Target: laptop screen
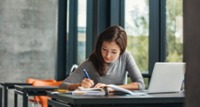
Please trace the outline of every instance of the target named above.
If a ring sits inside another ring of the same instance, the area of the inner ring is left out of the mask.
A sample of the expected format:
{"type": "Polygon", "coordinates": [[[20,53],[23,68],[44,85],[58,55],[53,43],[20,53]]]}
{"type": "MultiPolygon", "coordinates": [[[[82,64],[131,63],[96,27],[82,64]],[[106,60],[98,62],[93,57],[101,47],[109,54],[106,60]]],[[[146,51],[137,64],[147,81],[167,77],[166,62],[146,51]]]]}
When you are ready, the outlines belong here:
{"type": "Polygon", "coordinates": [[[172,92],[179,92],[181,91],[181,87],[184,79],[185,69],[185,63],[183,62],[156,62],[154,66],[154,67],[148,90],[148,93],[155,93],[172,92]]]}

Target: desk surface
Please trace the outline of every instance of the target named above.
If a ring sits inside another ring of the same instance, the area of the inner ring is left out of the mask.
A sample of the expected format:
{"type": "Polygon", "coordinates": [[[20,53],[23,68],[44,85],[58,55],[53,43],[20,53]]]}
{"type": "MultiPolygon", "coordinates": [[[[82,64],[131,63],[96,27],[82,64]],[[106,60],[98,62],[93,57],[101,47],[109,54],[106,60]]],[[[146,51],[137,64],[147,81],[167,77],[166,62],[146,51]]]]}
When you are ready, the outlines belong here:
{"type": "MultiPolygon", "coordinates": [[[[8,90],[10,89],[14,89],[14,85],[32,85],[32,84],[17,82],[0,82],[1,87],[2,86],[4,94],[4,107],[7,107],[8,103],[8,90]]],[[[0,96],[3,97],[3,95],[0,96]]],[[[1,102],[0,104],[2,104],[1,102]]],[[[2,95],[2,92],[1,93],[2,95]]]]}
{"type": "Polygon", "coordinates": [[[3,86],[10,88],[14,88],[14,85],[33,85],[28,83],[27,83],[13,82],[1,82],[0,84],[3,86]]]}
{"type": "Polygon", "coordinates": [[[53,98],[64,102],[68,102],[68,103],[77,105],[86,104],[121,104],[160,104],[165,103],[172,104],[176,103],[183,104],[184,100],[184,93],[174,93],[156,94],[152,94],[140,96],[122,95],[118,96],[114,95],[104,96],[84,96],[65,94],[61,93],[57,94],[51,94],[50,92],[46,93],[53,98]]]}
{"type": "Polygon", "coordinates": [[[23,96],[23,107],[28,107],[28,97],[31,96],[46,95],[47,95],[47,92],[45,91],[52,91],[59,88],[57,87],[59,86],[34,86],[20,85],[16,85],[14,86],[15,88],[15,98],[14,96],[15,100],[14,107],[17,107],[18,101],[17,95],[19,94],[23,96]]]}
{"type": "Polygon", "coordinates": [[[16,90],[23,91],[51,91],[59,88],[57,87],[59,86],[34,86],[20,85],[16,85],[14,86],[16,90]]]}

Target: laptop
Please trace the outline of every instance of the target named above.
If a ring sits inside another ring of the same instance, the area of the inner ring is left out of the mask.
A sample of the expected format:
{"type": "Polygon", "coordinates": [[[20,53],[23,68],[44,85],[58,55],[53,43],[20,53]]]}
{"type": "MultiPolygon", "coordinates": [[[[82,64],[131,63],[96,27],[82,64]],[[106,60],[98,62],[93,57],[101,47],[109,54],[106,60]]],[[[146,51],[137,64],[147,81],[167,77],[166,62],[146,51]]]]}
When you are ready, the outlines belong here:
{"type": "Polygon", "coordinates": [[[166,93],[175,92],[179,92],[181,91],[181,87],[184,80],[185,70],[185,63],[183,62],[156,62],[154,66],[153,73],[152,71],[152,76],[150,82],[149,87],[147,92],[150,93],[166,93]]]}

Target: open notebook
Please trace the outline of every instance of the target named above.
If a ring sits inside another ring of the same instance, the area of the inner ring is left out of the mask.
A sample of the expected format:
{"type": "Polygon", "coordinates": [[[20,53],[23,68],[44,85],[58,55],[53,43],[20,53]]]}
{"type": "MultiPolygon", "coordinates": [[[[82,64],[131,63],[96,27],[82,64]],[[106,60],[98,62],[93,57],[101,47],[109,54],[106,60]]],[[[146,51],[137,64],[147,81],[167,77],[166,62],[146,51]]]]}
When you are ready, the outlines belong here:
{"type": "Polygon", "coordinates": [[[159,62],[155,63],[153,71],[148,90],[148,93],[160,93],[175,92],[179,92],[181,91],[181,87],[184,79],[185,69],[185,63],[181,62],[159,62]]]}
{"type": "Polygon", "coordinates": [[[110,94],[119,95],[127,94],[132,95],[145,95],[145,93],[136,93],[129,90],[125,89],[113,84],[108,84],[110,85],[106,85],[106,87],[102,88],[88,88],[78,87],[78,89],[74,91],[70,92],[74,95],[106,95],[110,94]],[[109,88],[113,90],[114,91],[110,92],[109,88]]]}

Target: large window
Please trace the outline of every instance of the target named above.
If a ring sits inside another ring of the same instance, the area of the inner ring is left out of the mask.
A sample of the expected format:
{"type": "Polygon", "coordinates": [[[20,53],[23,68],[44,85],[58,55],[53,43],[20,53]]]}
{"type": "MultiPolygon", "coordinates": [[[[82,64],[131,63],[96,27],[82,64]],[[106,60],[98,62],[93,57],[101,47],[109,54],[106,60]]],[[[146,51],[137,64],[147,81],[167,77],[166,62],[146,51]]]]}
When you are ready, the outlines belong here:
{"type": "Polygon", "coordinates": [[[127,48],[132,54],[141,72],[145,78],[150,78],[152,73],[155,62],[164,62],[162,61],[171,62],[182,62],[183,52],[183,28],[182,5],[183,0],[119,0],[113,1],[103,0],[99,1],[91,0],[70,0],[69,7],[71,10],[68,14],[70,18],[68,22],[69,24],[69,36],[67,32],[67,35],[71,38],[68,38],[68,49],[66,62],[68,63],[66,68],[70,68],[73,63],[79,64],[83,62],[86,58],[86,54],[90,54],[95,43],[96,37],[102,30],[111,25],[117,24],[125,27],[128,37],[128,44],[127,48]],[[75,51],[72,49],[78,49],[75,51]]]}
{"type": "Polygon", "coordinates": [[[183,0],[166,0],[166,61],[169,62],[182,62],[183,60],[183,10],[182,3],[183,5],[183,0]]]}
{"type": "Polygon", "coordinates": [[[128,45],[127,49],[131,52],[134,57],[134,58],[142,73],[146,73],[148,70],[148,54],[149,40],[148,42],[149,36],[149,9],[148,0],[135,0],[133,3],[133,0],[126,0],[125,3],[125,30],[127,31],[128,39],[128,45]]]}
{"type": "Polygon", "coordinates": [[[128,36],[128,45],[127,49],[132,53],[140,69],[143,74],[146,73],[150,75],[153,69],[153,67],[154,63],[159,61],[174,62],[181,62],[183,61],[182,56],[183,58],[183,30],[182,3],[183,5],[182,0],[166,0],[161,1],[141,0],[135,0],[134,2],[131,0],[125,0],[125,28],[127,32],[128,36]]]}
{"type": "MultiPolygon", "coordinates": [[[[142,73],[148,73],[148,63],[149,57],[148,59],[149,51],[148,53],[149,47],[149,5],[148,0],[135,0],[134,2],[131,0],[125,0],[125,29],[127,33],[128,38],[128,42],[127,49],[128,50],[131,52],[139,68],[142,73]]],[[[145,83],[148,88],[148,79],[145,79],[145,83]]]]}
{"type": "Polygon", "coordinates": [[[78,48],[77,54],[77,58],[78,56],[77,60],[78,64],[82,63],[85,59],[86,53],[86,2],[88,1],[84,0],[78,0],[78,42],[77,47],[78,45],[77,50],[78,48]]]}

